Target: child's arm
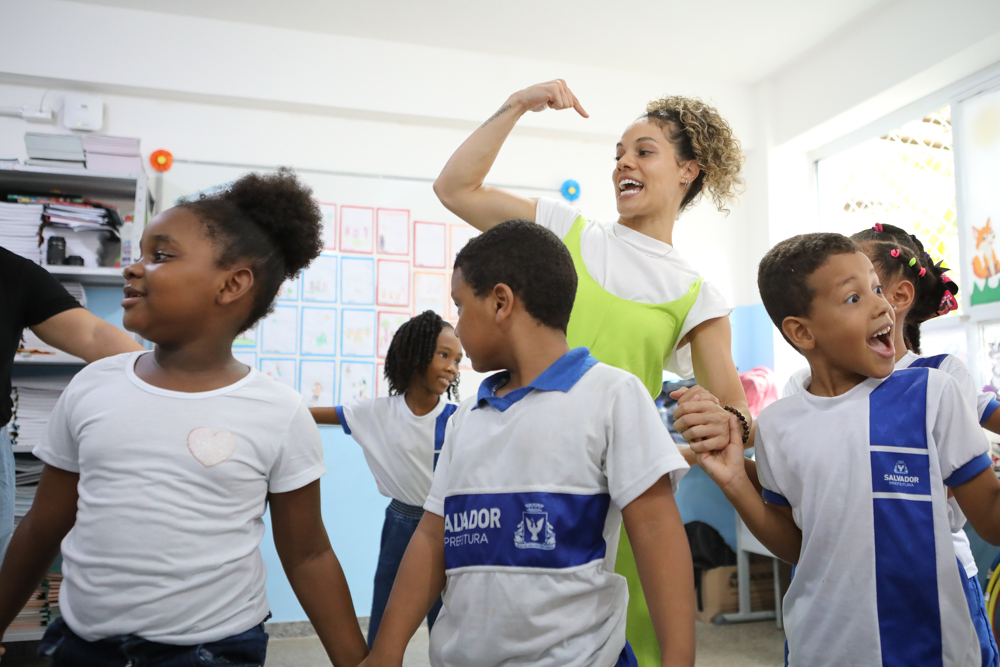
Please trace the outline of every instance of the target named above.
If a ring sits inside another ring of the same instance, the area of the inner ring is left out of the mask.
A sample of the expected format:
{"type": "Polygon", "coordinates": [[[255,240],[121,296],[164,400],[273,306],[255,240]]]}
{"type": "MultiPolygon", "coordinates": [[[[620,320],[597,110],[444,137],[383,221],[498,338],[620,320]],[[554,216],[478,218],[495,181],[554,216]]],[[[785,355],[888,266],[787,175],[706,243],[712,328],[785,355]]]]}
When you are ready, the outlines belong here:
{"type": "Polygon", "coordinates": [[[326,407],[320,408],[309,408],[310,413],[317,424],[334,425],[341,425],[341,423],[336,408],[326,407]]]}
{"type": "Polygon", "coordinates": [[[662,665],[694,665],[695,650],[694,637],[694,619],[695,601],[692,559],[683,524],[674,500],[669,476],[665,476],[622,510],[623,519],[633,550],[643,589],[662,654],[662,665]]]}
{"type": "Polygon", "coordinates": [[[975,530],[983,539],[994,545],[1000,545],[1000,482],[990,466],[965,483],[951,488],[960,507],[975,530]]]}
{"type": "Polygon", "coordinates": [[[404,653],[408,643],[442,592],[446,584],[444,553],[444,521],[442,517],[426,510],[408,545],[396,577],[376,638],[371,654],[364,664],[368,666],[383,665],[396,667],[402,665],[404,653]]]}
{"type": "Polygon", "coordinates": [[[349,588],[339,562],[332,548],[321,515],[320,484],[318,480],[291,492],[268,494],[275,547],[292,588],[318,635],[332,663],[337,667],[358,665],[367,653],[367,646],[358,624],[349,588]]]}
{"type": "Polygon", "coordinates": [[[30,510],[18,526],[13,535],[0,571],[0,638],[45,576],[58,553],[61,541],[75,524],[77,510],[79,474],[44,465],[35,499],[30,510]]]}
{"type": "Polygon", "coordinates": [[[792,518],[791,508],[767,502],[762,498],[747,475],[745,459],[738,427],[738,420],[733,415],[730,425],[730,442],[724,450],[699,453],[699,462],[707,474],[715,481],[734,507],[753,535],[773,554],[780,559],[793,564],[797,563],[801,550],[802,533],[792,518]]]}

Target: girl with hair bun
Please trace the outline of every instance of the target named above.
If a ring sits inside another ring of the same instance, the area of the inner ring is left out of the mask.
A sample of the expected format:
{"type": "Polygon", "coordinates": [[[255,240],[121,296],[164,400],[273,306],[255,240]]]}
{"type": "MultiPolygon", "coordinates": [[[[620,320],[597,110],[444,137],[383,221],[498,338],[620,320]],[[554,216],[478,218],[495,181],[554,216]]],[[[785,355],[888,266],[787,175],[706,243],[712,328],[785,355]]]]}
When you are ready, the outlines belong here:
{"type": "MultiPolygon", "coordinates": [[[[896,357],[895,370],[913,367],[931,367],[948,373],[958,384],[982,426],[995,433],[1000,433],[1000,405],[992,392],[980,392],[965,364],[955,355],[943,354],[927,357],[921,356],[920,327],[923,322],[957,309],[958,285],[947,276],[948,269],[939,262],[934,263],[917,237],[896,226],[879,223],[852,236],[872,262],[881,283],[883,295],[893,308],[896,321],[892,334],[896,357]]],[[[963,581],[971,615],[979,637],[984,666],[997,667],[1000,663],[996,643],[988,622],[976,565],[968,538],[963,529],[967,519],[954,498],[948,497],[948,511],[955,552],[964,575],[963,581]]],[[[783,392],[783,396],[806,391],[811,380],[808,367],[792,375],[783,392]]]]}
{"type": "MultiPolygon", "coordinates": [[[[712,107],[697,99],[675,96],[652,100],[643,114],[626,128],[615,148],[611,182],[620,218],[608,223],[589,220],[575,207],[551,198],[532,199],[483,184],[503,144],[519,118],[529,111],[572,109],[588,117],[581,104],[562,79],[519,90],[456,150],[433,186],[443,205],[482,232],[508,219],[528,219],[546,227],[562,239],[572,254],[579,282],[567,336],[571,347],[586,346],[597,359],[638,375],[654,399],[661,393],[664,368],[688,378],[694,376],[699,384],[680,397],[685,438],[708,449],[721,449],[728,443],[730,414],[739,415],[744,445],[748,442],[752,420],[731,352],[730,308],[720,292],[685,261],[673,244],[673,230],[679,215],[707,196],[721,212],[743,191],[741,146],[724,118],[712,107]],[[700,400],[706,389],[720,400],[700,400]]],[[[660,638],[671,645],[658,646],[653,617],[643,597],[629,537],[622,531],[615,570],[628,580],[629,595],[626,635],[642,667],[660,665],[661,655],[681,662],[693,658],[693,636],[660,638]]],[[[678,591],[671,610],[652,610],[655,615],[674,612],[694,603],[692,590],[678,591]]],[[[670,437],[664,429],[665,446],[670,437]]]]}
{"type": "Polygon", "coordinates": [[[0,636],[14,619],[61,550],[64,578],[59,599],[62,616],[48,627],[38,652],[55,666],[94,665],[264,664],[268,638],[263,625],[270,615],[265,589],[266,572],[258,546],[264,534],[263,513],[269,506],[275,546],[290,584],[334,665],[357,665],[367,653],[344,574],[329,542],[321,515],[319,479],[325,472],[320,434],[299,393],[240,363],[232,355],[233,340],[269,312],[281,283],[306,267],[321,251],[321,214],[308,189],[288,170],[266,175],[247,174],[223,191],[162,211],[143,230],[140,259],[124,270],[124,327],[155,343],[154,349],[118,355],[92,363],[75,375],[52,412],[48,436],[33,452],[45,463],[36,500],[16,531],[0,571],[0,636]]]}

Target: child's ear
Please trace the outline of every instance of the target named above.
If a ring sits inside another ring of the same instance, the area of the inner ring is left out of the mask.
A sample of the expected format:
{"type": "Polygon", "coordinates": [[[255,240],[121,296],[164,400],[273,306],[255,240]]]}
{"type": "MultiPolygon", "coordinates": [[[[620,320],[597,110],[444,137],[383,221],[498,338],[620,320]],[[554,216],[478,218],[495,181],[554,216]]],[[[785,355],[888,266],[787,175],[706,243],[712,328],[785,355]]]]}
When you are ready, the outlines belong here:
{"type": "Polygon", "coordinates": [[[808,318],[788,316],[782,322],[782,331],[792,344],[800,350],[810,350],[814,348],[815,344],[815,339],[808,318]]]}
{"type": "Polygon", "coordinates": [[[912,305],[915,295],[915,289],[913,283],[908,280],[898,280],[895,284],[891,285],[887,291],[883,292],[890,305],[901,310],[904,310],[912,305]]]}
{"type": "Polygon", "coordinates": [[[510,287],[502,282],[494,286],[491,296],[493,300],[493,305],[495,309],[495,320],[496,324],[501,325],[508,320],[513,311],[514,305],[514,296],[510,287]]]}
{"type": "Polygon", "coordinates": [[[248,268],[244,267],[233,270],[227,277],[217,297],[217,303],[224,306],[235,302],[250,292],[253,288],[255,282],[253,272],[248,268]]]}

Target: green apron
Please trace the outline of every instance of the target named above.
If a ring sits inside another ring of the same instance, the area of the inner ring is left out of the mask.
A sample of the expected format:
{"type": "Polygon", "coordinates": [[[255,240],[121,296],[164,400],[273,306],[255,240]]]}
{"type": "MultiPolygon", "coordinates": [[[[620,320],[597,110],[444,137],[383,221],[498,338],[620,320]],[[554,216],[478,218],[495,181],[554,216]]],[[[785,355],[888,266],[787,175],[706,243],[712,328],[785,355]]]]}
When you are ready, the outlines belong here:
{"type": "MultiPolygon", "coordinates": [[[[628,371],[638,376],[654,399],[662,392],[662,373],[664,362],[672,352],[683,324],[699,293],[702,279],[695,281],[684,296],[670,303],[646,304],[620,299],[601,287],[591,276],[586,267],[581,254],[581,235],[587,221],[580,215],[563,241],[572,255],[578,278],[578,286],[567,334],[570,349],[580,346],[588,347],[594,357],[605,363],[628,371]]],[[[626,628],[626,636],[637,658],[639,667],[657,667],[661,664],[660,651],[641,585],[631,546],[623,524],[617,556],[615,571],[627,579],[629,594],[626,628]]]]}

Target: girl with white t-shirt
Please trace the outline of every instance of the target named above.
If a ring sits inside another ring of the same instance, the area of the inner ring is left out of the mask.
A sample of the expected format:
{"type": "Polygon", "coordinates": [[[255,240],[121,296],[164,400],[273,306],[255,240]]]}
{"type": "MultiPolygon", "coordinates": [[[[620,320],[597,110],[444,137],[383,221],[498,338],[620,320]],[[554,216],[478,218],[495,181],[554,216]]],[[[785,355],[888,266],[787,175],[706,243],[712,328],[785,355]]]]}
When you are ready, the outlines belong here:
{"type": "MultiPolygon", "coordinates": [[[[567,335],[570,347],[585,346],[600,361],[636,374],[654,399],[661,391],[664,368],[686,377],[693,377],[722,403],[689,399],[689,437],[714,450],[727,446],[731,413],[739,416],[743,440],[746,444],[752,420],[731,351],[730,309],[721,293],[684,260],[673,244],[673,229],[679,215],[707,193],[720,211],[741,189],[742,153],[730,127],[714,108],[696,99],[674,96],[651,101],[645,113],[627,127],[615,149],[612,180],[619,216],[617,222],[605,223],[586,219],[578,209],[551,199],[531,199],[483,184],[503,144],[519,118],[529,111],[573,108],[584,117],[588,116],[562,79],[519,90],[456,150],[433,186],[444,206],[478,229],[485,230],[509,219],[529,220],[545,226],[561,238],[570,251],[578,275],[578,287],[567,335]]],[[[641,667],[660,665],[660,653],[627,534],[622,533],[615,569],[629,582],[627,636],[641,667]]]]}
{"type": "MultiPolygon", "coordinates": [[[[334,408],[311,408],[316,423],[341,425],[360,445],[382,495],[392,499],[386,511],[374,584],[373,600],[368,633],[368,646],[373,645],[398,570],[407,546],[423,514],[423,507],[431,488],[433,474],[444,439],[447,423],[457,406],[445,399],[457,399],[462,348],[452,326],[432,311],[426,311],[402,325],[395,333],[386,356],[385,375],[389,385],[389,397],[360,400],[334,408]]],[[[427,615],[428,627],[432,627],[441,606],[440,598],[427,615]]]]}
{"type": "Polygon", "coordinates": [[[310,193],[290,171],[266,175],[248,174],[218,193],[181,204],[156,216],[143,230],[140,259],[124,270],[124,327],[155,343],[154,351],[123,354],[92,363],[75,376],[53,410],[47,438],[33,451],[45,464],[34,505],[18,527],[0,571],[0,636],[23,606],[62,548],[64,578],[59,597],[62,616],[49,626],[38,652],[58,666],[90,665],[168,667],[183,664],[265,664],[267,638],[263,623],[270,615],[265,589],[266,570],[258,547],[264,533],[263,514],[269,505],[276,549],[295,594],[335,665],[357,665],[367,653],[343,572],[332,549],[321,516],[319,478],[325,473],[320,435],[299,393],[236,361],[231,352],[234,339],[269,313],[281,282],[296,275],[319,254],[322,246],[321,214],[310,193]]]}

